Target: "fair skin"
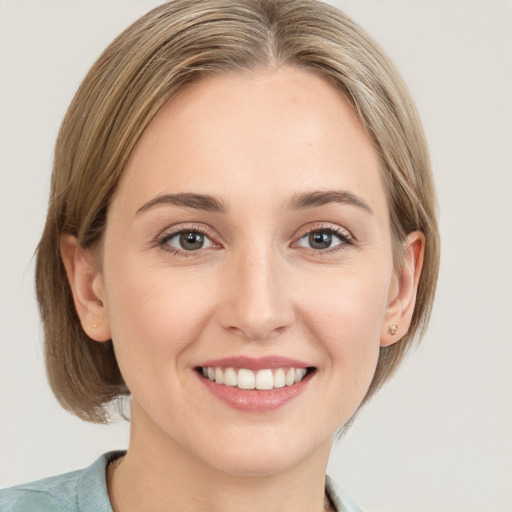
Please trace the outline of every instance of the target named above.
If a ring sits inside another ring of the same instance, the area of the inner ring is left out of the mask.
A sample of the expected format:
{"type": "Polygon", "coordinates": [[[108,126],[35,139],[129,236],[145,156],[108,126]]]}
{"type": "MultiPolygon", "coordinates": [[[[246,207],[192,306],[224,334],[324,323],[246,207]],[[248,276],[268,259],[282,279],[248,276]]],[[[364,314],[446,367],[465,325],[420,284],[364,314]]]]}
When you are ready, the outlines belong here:
{"type": "Polygon", "coordinates": [[[173,96],[153,119],[133,151],[108,211],[106,233],[96,251],[84,251],[73,236],[62,237],[61,250],[81,321],[86,333],[99,343],[112,338],[120,368],[131,393],[131,434],[127,456],[109,472],[109,493],[115,512],[138,510],[223,511],[319,511],[324,509],[324,477],[333,435],[357,410],[373,377],[380,347],[395,343],[407,332],[414,306],[424,244],[422,233],[412,232],[405,243],[404,268],[394,269],[386,195],[376,153],[354,110],[340,93],[315,74],[290,67],[250,74],[209,77],[173,96]],[[278,366],[304,366],[308,371],[302,382],[270,390],[239,390],[203,377],[202,367],[251,366],[256,370],[269,366],[274,376],[278,366]],[[388,332],[391,324],[400,325],[395,336],[388,332]],[[187,195],[169,198],[170,194],[199,194],[208,198],[187,195]]]}

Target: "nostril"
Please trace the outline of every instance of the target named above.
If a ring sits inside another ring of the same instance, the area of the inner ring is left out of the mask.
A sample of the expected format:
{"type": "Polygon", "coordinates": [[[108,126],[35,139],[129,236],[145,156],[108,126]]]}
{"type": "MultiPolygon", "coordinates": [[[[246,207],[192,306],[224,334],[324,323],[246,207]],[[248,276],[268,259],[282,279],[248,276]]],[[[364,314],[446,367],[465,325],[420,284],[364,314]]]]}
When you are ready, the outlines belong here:
{"type": "Polygon", "coordinates": [[[241,327],[231,326],[227,327],[228,330],[237,336],[241,336],[249,340],[254,341],[259,341],[276,338],[280,335],[287,329],[287,325],[283,325],[277,327],[268,329],[264,327],[260,327],[258,328],[254,326],[241,327]]]}
{"type": "Polygon", "coordinates": [[[238,335],[245,336],[245,334],[244,330],[238,327],[234,326],[228,326],[227,329],[231,332],[238,335]]]}

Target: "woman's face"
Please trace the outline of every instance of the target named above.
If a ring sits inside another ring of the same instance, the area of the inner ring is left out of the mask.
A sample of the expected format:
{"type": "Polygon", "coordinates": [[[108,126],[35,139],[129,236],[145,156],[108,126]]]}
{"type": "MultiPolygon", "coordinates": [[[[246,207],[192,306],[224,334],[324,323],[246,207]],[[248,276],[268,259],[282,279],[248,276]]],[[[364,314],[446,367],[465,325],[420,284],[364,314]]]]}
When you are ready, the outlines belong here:
{"type": "Polygon", "coordinates": [[[198,462],[235,474],[273,474],[316,457],[326,459],[334,434],[358,408],[372,379],[389,314],[388,306],[397,290],[393,269],[388,208],[376,153],[356,114],[343,96],[315,74],[290,67],[258,74],[209,77],[175,95],[156,115],[133,151],[109,209],[102,253],[102,269],[95,288],[102,301],[121,371],[132,394],[132,435],[160,440],[162,445],[181,450],[198,462]]]}

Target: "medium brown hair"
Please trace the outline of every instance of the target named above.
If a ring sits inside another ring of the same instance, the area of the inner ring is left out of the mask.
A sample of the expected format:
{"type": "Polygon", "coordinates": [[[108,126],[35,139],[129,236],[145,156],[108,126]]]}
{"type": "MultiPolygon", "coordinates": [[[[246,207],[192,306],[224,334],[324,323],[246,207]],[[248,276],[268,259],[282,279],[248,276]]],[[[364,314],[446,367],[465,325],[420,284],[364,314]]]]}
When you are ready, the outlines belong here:
{"type": "Polygon", "coordinates": [[[313,71],[341,90],[356,109],[379,155],[388,197],[395,266],[402,261],[405,236],[416,229],[422,231],[426,239],[424,265],[419,284],[416,305],[409,332],[401,341],[381,350],[376,372],[365,401],[390,377],[402,359],[416,334],[422,335],[430,314],[438,274],[439,244],[434,190],[426,141],[416,109],[404,84],[391,63],[371,38],[347,16],[331,6],[312,0],[175,0],[153,10],[134,23],[113,41],[89,71],[78,90],[63,121],[56,144],[49,208],[45,228],[37,250],[36,287],[44,329],[46,367],[51,387],[62,406],[88,421],[103,422],[108,421],[107,404],[117,397],[129,394],[118,366],[111,341],[100,343],[91,340],[81,327],[59,251],[59,239],[64,234],[73,234],[84,248],[91,247],[100,240],[104,231],[108,206],[127,161],[140,136],[161,106],[179,89],[205,75],[273,68],[286,65],[313,71]]]}

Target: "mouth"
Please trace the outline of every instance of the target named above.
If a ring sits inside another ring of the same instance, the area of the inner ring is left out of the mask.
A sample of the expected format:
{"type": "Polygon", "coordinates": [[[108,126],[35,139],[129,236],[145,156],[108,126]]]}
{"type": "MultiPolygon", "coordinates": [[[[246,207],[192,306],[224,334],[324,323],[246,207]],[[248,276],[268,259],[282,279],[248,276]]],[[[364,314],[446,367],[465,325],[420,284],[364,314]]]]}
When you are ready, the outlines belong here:
{"type": "Polygon", "coordinates": [[[216,366],[202,366],[195,368],[197,372],[206,379],[217,384],[230,387],[235,387],[241,390],[251,390],[268,391],[292,386],[301,382],[306,376],[314,371],[314,367],[291,367],[265,368],[257,370],[253,370],[248,368],[240,368],[216,366]]]}
{"type": "Polygon", "coordinates": [[[267,357],[256,359],[241,357],[237,357],[205,362],[194,368],[199,379],[204,385],[215,397],[231,407],[246,412],[257,412],[261,413],[278,409],[300,395],[304,391],[316,372],[316,367],[308,365],[300,361],[279,357],[267,357]]]}

